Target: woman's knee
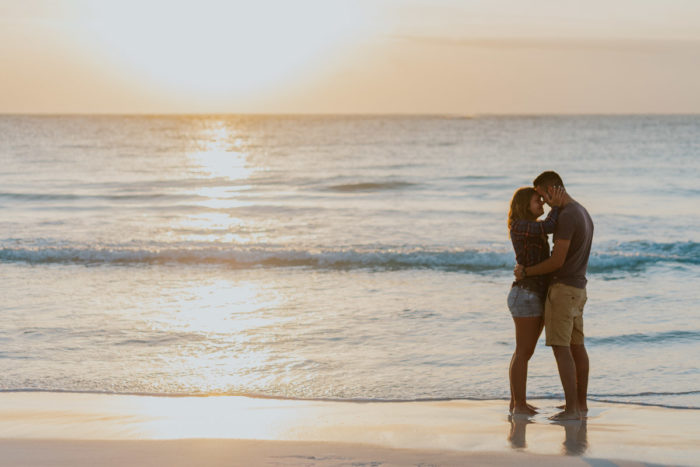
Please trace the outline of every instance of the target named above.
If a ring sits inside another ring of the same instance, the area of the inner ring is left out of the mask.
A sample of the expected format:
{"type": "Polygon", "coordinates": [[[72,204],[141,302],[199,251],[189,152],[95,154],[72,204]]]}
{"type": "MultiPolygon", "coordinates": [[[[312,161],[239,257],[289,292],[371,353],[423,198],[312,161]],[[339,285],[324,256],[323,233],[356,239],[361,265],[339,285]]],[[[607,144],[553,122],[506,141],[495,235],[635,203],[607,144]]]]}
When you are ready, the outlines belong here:
{"type": "Polygon", "coordinates": [[[516,358],[522,359],[526,360],[526,361],[530,359],[534,353],[534,348],[518,347],[520,346],[516,347],[515,354],[516,358]]]}

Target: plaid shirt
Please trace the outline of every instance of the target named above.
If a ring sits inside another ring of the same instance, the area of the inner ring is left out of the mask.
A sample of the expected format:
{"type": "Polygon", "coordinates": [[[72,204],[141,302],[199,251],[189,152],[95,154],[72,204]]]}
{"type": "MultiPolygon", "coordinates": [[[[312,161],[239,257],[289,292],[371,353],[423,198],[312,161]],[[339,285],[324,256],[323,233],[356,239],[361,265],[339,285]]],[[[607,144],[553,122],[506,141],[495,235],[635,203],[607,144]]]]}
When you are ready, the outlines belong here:
{"type": "MultiPolygon", "coordinates": [[[[510,226],[510,234],[515,253],[517,263],[527,267],[536,265],[550,257],[550,252],[547,234],[554,232],[560,211],[559,207],[553,207],[544,221],[535,221],[517,220],[510,226]]],[[[532,276],[516,282],[512,285],[518,285],[536,292],[542,296],[546,295],[549,280],[549,276],[532,276]]]]}

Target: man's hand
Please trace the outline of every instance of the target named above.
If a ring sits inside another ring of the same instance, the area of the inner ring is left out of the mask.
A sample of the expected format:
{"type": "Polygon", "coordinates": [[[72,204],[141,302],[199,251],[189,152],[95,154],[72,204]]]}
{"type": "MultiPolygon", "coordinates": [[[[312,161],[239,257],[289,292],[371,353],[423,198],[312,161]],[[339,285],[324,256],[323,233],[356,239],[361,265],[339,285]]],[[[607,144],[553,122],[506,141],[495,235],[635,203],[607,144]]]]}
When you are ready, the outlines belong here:
{"type": "Polygon", "coordinates": [[[563,205],[564,197],[566,193],[564,187],[552,187],[551,193],[548,193],[543,196],[544,199],[547,204],[552,207],[557,207],[563,205]]]}
{"type": "Polygon", "coordinates": [[[525,277],[525,268],[523,265],[517,264],[514,268],[514,275],[516,279],[516,280],[520,281],[521,280],[525,277]]]}

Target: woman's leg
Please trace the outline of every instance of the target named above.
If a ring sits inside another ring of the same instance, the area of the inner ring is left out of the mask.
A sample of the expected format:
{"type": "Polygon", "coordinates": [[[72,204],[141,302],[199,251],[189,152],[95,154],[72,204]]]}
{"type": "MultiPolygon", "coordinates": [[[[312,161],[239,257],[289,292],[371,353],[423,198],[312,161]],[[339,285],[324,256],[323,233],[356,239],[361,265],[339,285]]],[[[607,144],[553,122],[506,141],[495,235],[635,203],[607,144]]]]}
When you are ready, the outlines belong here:
{"type": "Polygon", "coordinates": [[[534,351],[538,339],[541,333],[543,326],[543,321],[541,317],[514,317],[516,336],[516,348],[511,361],[509,373],[513,406],[512,413],[520,413],[531,414],[536,412],[527,406],[526,397],[526,386],[528,366],[528,362],[534,351]]]}

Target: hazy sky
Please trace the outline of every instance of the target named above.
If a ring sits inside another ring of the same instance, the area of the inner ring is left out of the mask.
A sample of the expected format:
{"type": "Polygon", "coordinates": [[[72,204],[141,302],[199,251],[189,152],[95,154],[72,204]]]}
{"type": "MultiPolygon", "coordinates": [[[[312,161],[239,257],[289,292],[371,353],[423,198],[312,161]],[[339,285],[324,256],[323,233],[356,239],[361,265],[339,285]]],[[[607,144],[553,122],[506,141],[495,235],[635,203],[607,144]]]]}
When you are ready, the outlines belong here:
{"type": "Polygon", "coordinates": [[[278,0],[222,1],[136,0],[0,0],[0,112],[7,113],[428,113],[472,114],[502,113],[700,113],[700,0],[482,0],[278,0]]]}

